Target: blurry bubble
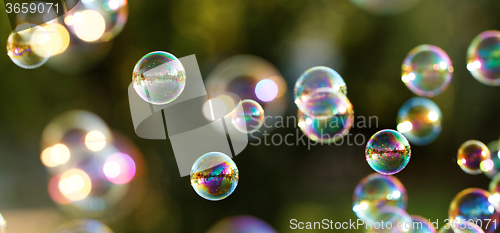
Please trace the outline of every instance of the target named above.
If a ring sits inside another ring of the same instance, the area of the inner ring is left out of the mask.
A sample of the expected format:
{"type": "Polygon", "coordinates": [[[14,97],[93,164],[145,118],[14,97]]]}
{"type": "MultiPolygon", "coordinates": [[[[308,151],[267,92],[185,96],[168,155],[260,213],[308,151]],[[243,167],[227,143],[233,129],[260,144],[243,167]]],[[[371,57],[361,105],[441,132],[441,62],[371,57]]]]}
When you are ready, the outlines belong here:
{"type": "Polygon", "coordinates": [[[135,66],[133,72],[133,85],[136,92],[143,100],[149,103],[159,105],[170,103],[180,96],[184,89],[186,82],[186,72],[181,62],[173,55],[166,52],[158,51],[149,53],[140,59],[135,66]]]}
{"type": "Polygon", "coordinates": [[[56,23],[52,23],[48,24],[41,25],[45,30],[50,38],[50,46],[51,56],[53,56],[61,53],[65,51],[68,47],[70,42],[70,38],[69,33],[65,27],[60,24],[56,23]]]}
{"type": "Polygon", "coordinates": [[[409,161],[411,156],[411,149],[408,140],[400,133],[396,131],[385,129],[387,130],[382,130],[374,134],[369,140],[366,146],[365,155],[368,163],[372,169],[381,174],[388,175],[396,174],[405,168],[409,161]]]}
{"type": "Polygon", "coordinates": [[[496,207],[497,212],[500,211],[500,174],[499,176],[498,174],[494,176],[489,185],[489,191],[491,195],[489,198],[489,202],[494,205],[495,209],[496,207]]]}
{"type": "Polygon", "coordinates": [[[260,129],[264,122],[265,117],[263,108],[258,102],[251,100],[247,99],[240,102],[242,111],[237,111],[236,109],[233,113],[231,122],[235,127],[239,131],[243,133],[251,133],[256,131],[260,129]]]}
{"type": "Polygon", "coordinates": [[[451,60],[443,50],[437,46],[424,44],[416,47],[409,52],[402,65],[402,80],[411,91],[420,96],[429,97],[433,97],[441,93],[446,90],[452,80],[453,68],[451,60]]]}
{"type": "Polygon", "coordinates": [[[304,134],[311,140],[323,143],[330,143],[335,142],[341,139],[348,134],[353,124],[354,120],[354,112],[351,104],[347,98],[341,94],[337,96],[335,104],[339,106],[335,107],[339,109],[339,113],[330,117],[324,118],[312,118],[304,114],[299,110],[297,115],[298,121],[298,125],[304,134]]]}
{"type": "Polygon", "coordinates": [[[239,177],[239,171],[232,159],[223,153],[217,152],[210,152],[197,159],[192,168],[190,178],[191,184],[198,195],[208,200],[215,201],[221,200],[226,198],[234,192],[238,183],[239,177]]]}
{"type": "MultiPolygon", "coordinates": [[[[462,191],[455,196],[450,205],[449,210],[449,219],[453,219],[455,223],[459,223],[468,221],[472,221],[482,228],[484,232],[489,233],[494,232],[496,228],[495,224],[485,224],[491,221],[491,223],[498,222],[499,218],[499,213],[495,209],[493,204],[489,200],[491,196],[488,192],[482,189],[474,188],[470,188],[462,191]]],[[[457,224],[453,224],[455,229],[457,228],[457,224]]]]}
{"type": "Polygon", "coordinates": [[[412,228],[413,224],[412,219],[408,213],[404,210],[400,208],[392,206],[385,206],[380,208],[379,212],[374,218],[372,223],[368,222],[365,227],[367,228],[366,233],[398,233],[409,232],[412,228]],[[377,223],[379,224],[377,227],[377,223]]]}
{"type": "Polygon", "coordinates": [[[438,226],[432,226],[430,221],[427,219],[420,216],[411,215],[412,221],[413,222],[412,227],[411,227],[409,232],[414,233],[436,233],[436,230],[437,229],[433,228],[438,226]]]}
{"type": "Polygon", "coordinates": [[[65,224],[55,231],[54,233],[113,233],[113,231],[108,227],[102,223],[98,221],[91,219],[77,219],[79,220],[74,220],[65,224]]]}
{"type": "Polygon", "coordinates": [[[474,38],[469,47],[467,53],[467,68],[476,80],[486,85],[493,86],[500,86],[500,31],[490,30],[481,33],[474,38]]]}
{"type": "Polygon", "coordinates": [[[409,9],[419,2],[419,0],[351,0],[351,2],[360,8],[372,14],[377,15],[394,15],[399,14],[409,9]]]}
{"type": "Polygon", "coordinates": [[[485,144],[479,141],[475,140],[469,140],[461,145],[458,151],[457,158],[457,162],[463,171],[469,174],[475,175],[481,173],[481,167],[484,171],[488,166],[483,163],[491,163],[491,155],[489,150],[485,144]]]}
{"type": "Polygon", "coordinates": [[[407,201],[407,193],[405,188],[401,182],[396,177],[381,175],[377,173],[374,173],[364,178],[356,187],[353,196],[353,210],[359,219],[373,220],[378,213],[380,208],[386,206],[390,206],[406,209],[407,201]]]}
{"type": "Polygon", "coordinates": [[[489,143],[487,146],[490,152],[491,156],[491,162],[486,162],[491,165],[483,168],[481,168],[484,174],[490,178],[493,178],[496,174],[500,173],[500,145],[498,140],[489,143]]]}
{"type": "Polygon", "coordinates": [[[105,135],[101,132],[97,130],[95,130],[86,134],[85,139],[85,144],[89,150],[93,151],[97,151],[101,150],[105,147],[106,143],[106,139],[105,135]]]}
{"type": "Polygon", "coordinates": [[[345,83],[341,76],[337,72],[330,68],[322,66],[311,68],[304,72],[300,78],[296,81],[294,94],[295,98],[295,103],[301,112],[311,117],[329,117],[338,113],[338,108],[331,102],[335,102],[335,97],[337,97],[338,93],[343,94],[347,94],[347,88],[345,83]]]}
{"type": "Polygon", "coordinates": [[[111,182],[118,184],[124,184],[130,182],[135,175],[136,171],[136,166],[134,161],[128,154],[122,153],[115,153],[108,157],[105,162],[103,167],[103,171],[107,179],[111,182]]]}
{"type": "Polygon", "coordinates": [[[420,97],[414,97],[403,104],[403,106],[398,110],[397,125],[397,130],[402,133],[412,144],[423,146],[432,143],[439,135],[441,131],[441,124],[442,114],[438,106],[432,101],[428,99],[420,97]]]}
{"type": "Polygon", "coordinates": [[[250,216],[235,216],[227,218],[221,220],[212,226],[206,233],[276,233],[277,231],[273,229],[270,225],[263,221],[257,218],[250,216]]]}
{"type": "Polygon", "coordinates": [[[77,201],[86,198],[89,194],[92,188],[90,177],[84,171],[77,169],[71,169],[66,172],[62,174],[58,184],[59,191],[67,198],[73,201],[77,201]]]}
{"type": "Polygon", "coordinates": [[[24,69],[34,69],[39,67],[46,63],[48,59],[51,55],[50,38],[47,32],[42,27],[28,24],[21,24],[9,35],[7,42],[7,54],[15,64],[24,69]]]}

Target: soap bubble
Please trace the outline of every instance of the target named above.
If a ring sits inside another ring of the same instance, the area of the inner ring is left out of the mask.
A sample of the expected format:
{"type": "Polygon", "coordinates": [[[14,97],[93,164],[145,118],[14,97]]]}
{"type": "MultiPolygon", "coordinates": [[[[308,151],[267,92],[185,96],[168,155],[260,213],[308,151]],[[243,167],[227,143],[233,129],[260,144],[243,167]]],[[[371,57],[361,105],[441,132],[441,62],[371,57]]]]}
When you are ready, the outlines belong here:
{"type": "Polygon", "coordinates": [[[420,96],[429,97],[433,97],[445,91],[452,79],[453,68],[451,60],[446,53],[440,48],[433,45],[420,45],[410,51],[403,63],[402,68],[402,80],[411,91],[420,96]]]}
{"type": "Polygon", "coordinates": [[[51,54],[50,38],[47,32],[42,27],[28,24],[21,24],[9,35],[7,42],[7,54],[15,64],[24,69],[34,69],[39,67],[46,63],[51,54]]]}
{"type": "Polygon", "coordinates": [[[277,233],[270,225],[263,221],[257,218],[250,216],[235,216],[227,218],[221,220],[212,226],[207,232],[208,233],[277,233]]]}
{"type": "Polygon", "coordinates": [[[351,2],[360,8],[372,14],[377,15],[394,15],[399,14],[409,9],[419,2],[419,0],[351,0],[351,2]]]}
{"type": "Polygon", "coordinates": [[[264,122],[265,117],[263,109],[258,102],[251,100],[247,99],[240,102],[243,111],[236,111],[238,110],[233,111],[231,123],[233,124],[238,131],[245,133],[251,133],[256,131],[260,129],[264,122]]]}
{"type": "Polygon", "coordinates": [[[336,142],[349,133],[354,121],[354,112],[351,104],[349,100],[345,96],[341,95],[337,95],[335,99],[336,108],[342,110],[337,114],[327,118],[313,118],[308,116],[304,114],[299,110],[297,115],[298,121],[298,125],[304,134],[311,140],[323,143],[329,143],[336,142]]]}
{"type": "Polygon", "coordinates": [[[482,189],[474,188],[470,188],[462,191],[455,196],[450,205],[449,210],[449,219],[453,219],[453,226],[457,229],[457,224],[468,221],[472,221],[482,228],[486,233],[490,233],[495,231],[496,229],[494,221],[498,222],[499,218],[499,213],[495,210],[494,205],[490,203],[491,195],[486,191],[482,189]],[[488,221],[490,224],[488,225],[488,221]]]}
{"type": "Polygon", "coordinates": [[[412,223],[412,219],[408,213],[403,209],[392,206],[387,206],[380,208],[379,213],[374,217],[373,222],[367,222],[366,229],[366,233],[398,233],[409,232],[412,228],[413,224],[412,223]]]}
{"type": "Polygon", "coordinates": [[[380,208],[387,206],[391,206],[406,209],[407,201],[407,193],[405,188],[401,182],[396,177],[381,175],[377,173],[374,173],[361,180],[355,189],[353,197],[353,210],[359,219],[363,219],[372,220],[378,213],[380,208]]]}
{"type": "Polygon", "coordinates": [[[481,33],[474,38],[469,47],[467,53],[467,68],[476,80],[486,85],[495,86],[500,86],[500,31],[490,30],[481,33]]]}
{"type": "Polygon", "coordinates": [[[382,130],[374,134],[369,140],[366,146],[365,155],[368,163],[372,169],[381,174],[388,175],[396,174],[405,168],[409,161],[411,156],[411,149],[408,140],[400,133],[396,131],[385,129],[387,130],[382,130]]]}
{"type": "Polygon", "coordinates": [[[185,70],[181,62],[173,55],[166,52],[158,51],[149,53],[140,59],[134,67],[133,76],[133,85],[136,92],[142,99],[149,103],[157,105],[167,104],[173,101],[180,96],[184,89],[186,81],[186,75],[185,70]]]}
{"type": "Polygon", "coordinates": [[[492,162],[490,152],[487,146],[483,143],[479,141],[475,140],[469,140],[462,144],[458,150],[457,159],[458,164],[464,172],[475,175],[481,173],[482,169],[485,170],[488,166],[491,166],[487,164],[492,162]]]}
{"type": "Polygon", "coordinates": [[[239,177],[239,171],[232,159],[223,153],[217,152],[210,152],[197,159],[192,168],[190,178],[191,184],[196,192],[198,194],[205,199],[215,201],[221,200],[226,198],[234,192],[238,183],[239,177]]]}
{"type": "Polygon", "coordinates": [[[489,178],[493,178],[496,174],[500,173],[500,146],[499,141],[495,140],[487,144],[487,146],[490,152],[491,156],[491,161],[485,160],[481,169],[485,175],[489,177],[489,178]]]}
{"type": "Polygon", "coordinates": [[[413,222],[412,227],[410,230],[411,233],[436,233],[436,231],[435,227],[437,227],[438,226],[433,226],[429,219],[426,219],[420,216],[411,215],[412,221],[413,222]]]}
{"type": "Polygon", "coordinates": [[[441,124],[442,114],[438,106],[432,101],[428,99],[420,97],[414,97],[403,104],[403,106],[398,110],[397,124],[397,130],[402,133],[412,144],[421,145],[421,146],[429,144],[435,140],[439,135],[441,131],[441,124]]]}
{"type": "Polygon", "coordinates": [[[294,88],[295,103],[301,112],[311,117],[329,117],[338,113],[338,109],[335,108],[335,98],[339,95],[345,95],[347,92],[347,88],[345,83],[341,76],[337,72],[330,68],[322,66],[318,66],[306,70],[297,81],[294,88]]]}
{"type": "Polygon", "coordinates": [[[113,233],[113,231],[108,227],[102,223],[98,221],[91,219],[78,219],[67,223],[62,226],[57,230],[56,229],[55,233],[77,233],[75,232],[82,233],[113,233]]]}

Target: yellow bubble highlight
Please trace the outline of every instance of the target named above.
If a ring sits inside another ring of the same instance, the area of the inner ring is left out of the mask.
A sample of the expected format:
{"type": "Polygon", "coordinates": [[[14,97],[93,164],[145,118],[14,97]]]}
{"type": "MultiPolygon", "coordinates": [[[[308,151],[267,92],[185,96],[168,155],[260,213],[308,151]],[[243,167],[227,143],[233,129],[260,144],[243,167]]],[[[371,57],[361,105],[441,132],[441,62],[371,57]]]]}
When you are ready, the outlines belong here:
{"type": "Polygon", "coordinates": [[[102,150],[105,146],[106,144],[106,140],[105,135],[101,132],[96,130],[88,133],[85,138],[85,144],[88,149],[92,151],[98,151],[102,150]]]}
{"type": "Polygon", "coordinates": [[[52,159],[50,154],[51,150],[51,147],[44,149],[41,154],[41,160],[44,165],[44,166],[49,167],[54,167],[58,165],[60,165],[53,160],[52,159]]]}
{"type": "Polygon", "coordinates": [[[53,56],[62,53],[68,48],[70,41],[70,37],[69,33],[66,28],[62,25],[57,23],[52,23],[50,24],[46,24],[42,26],[48,34],[50,38],[51,56],[53,56]]]}
{"type": "Polygon", "coordinates": [[[92,186],[90,177],[83,171],[79,169],[71,169],[63,173],[59,182],[58,187],[63,196],[72,201],[76,201],[81,200],[87,197],[91,191],[92,186]]]}
{"type": "Polygon", "coordinates": [[[102,15],[98,12],[93,10],[86,10],[74,14],[74,27],[75,33],[81,40],[89,42],[95,41],[101,38],[101,37],[105,31],[106,24],[105,20],[102,15]]]}
{"type": "Polygon", "coordinates": [[[50,157],[53,162],[59,164],[59,165],[62,164],[66,163],[69,160],[70,156],[70,152],[68,148],[63,144],[55,144],[50,150],[50,157]]]}

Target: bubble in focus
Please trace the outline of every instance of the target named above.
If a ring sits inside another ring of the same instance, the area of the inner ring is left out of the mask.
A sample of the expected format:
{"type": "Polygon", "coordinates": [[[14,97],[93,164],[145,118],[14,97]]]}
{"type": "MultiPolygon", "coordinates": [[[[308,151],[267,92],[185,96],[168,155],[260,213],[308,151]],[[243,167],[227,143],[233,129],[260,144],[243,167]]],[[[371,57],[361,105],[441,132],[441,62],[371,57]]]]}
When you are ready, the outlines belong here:
{"type": "Polygon", "coordinates": [[[330,67],[318,66],[306,70],[297,81],[295,85],[294,92],[295,103],[302,113],[311,117],[329,117],[338,114],[340,111],[334,103],[338,100],[334,99],[340,95],[345,95],[347,92],[346,84],[340,75],[330,67]]]}
{"type": "Polygon", "coordinates": [[[227,218],[221,220],[212,226],[206,233],[276,233],[277,231],[275,230],[268,224],[262,220],[251,216],[235,216],[227,218]]]}
{"type": "Polygon", "coordinates": [[[377,15],[394,15],[399,14],[409,9],[419,2],[419,0],[349,0],[354,4],[360,8],[372,14],[377,15]]]}
{"type": "Polygon", "coordinates": [[[246,133],[251,133],[256,131],[260,129],[264,122],[265,117],[263,108],[261,107],[259,103],[253,100],[246,99],[241,101],[240,103],[242,107],[242,111],[233,111],[231,123],[235,126],[235,128],[241,132],[246,133]]]}
{"type": "Polygon", "coordinates": [[[423,146],[432,143],[439,135],[442,128],[441,126],[442,114],[438,106],[432,101],[426,98],[418,97],[414,97],[404,103],[398,112],[397,123],[397,130],[403,134],[412,144],[423,146]]]}
{"type": "Polygon", "coordinates": [[[379,212],[374,218],[370,225],[369,221],[365,227],[367,228],[366,233],[398,233],[409,232],[412,228],[413,224],[412,223],[412,219],[408,213],[404,210],[400,208],[392,206],[387,206],[380,208],[379,212]],[[376,223],[379,223],[378,227],[376,223]],[[390,225],[393,228],[389,228],[390,225]]]}
{"type": "Polygon", "coordinates": [[[197,159],[192,168],[190,178],[191,184],[198,195],[208,200],[215,201],[221,200],[226,198],[234,192],[238,183],[239,177],[239,172],[233,160],[228,156],[219,152],[210,152],[197,159]]]}
{"type": "Polygon", "coordinates": [[[438,226],[433,226],[429,219],[424,218],[420,216],[411,215],[412,221],[415,225],[414,224],[415,227],[414,228],[412,224],[412,228],[410,230],[411,233],[436,233],[436,229],[434,228],[438,226]]]}
{"type": "Polygon", "coordinates": [[[408,140],[400,133],[396,131],[385,129],[387,130],[382,130],[374,134],[369,140],[366,146],[365,155],[368,163],[372,169],[381,174],[388,175],[396,174],[405,168],[409,161],[411,156],[411,149],[408,140]]]}
{"type": "Polygon", "coordinates": [[[424,44],[417,47],[411,50],[405,59],[402,66],[402,80],[411,91],[420,96],[429,97],[433,97],[445,91],[451,82],[454,68],[450,59],[446,53],[440,48],[436,46],[424,44]]]}
{"type": "Polygon", "coordinates": [[[493,204],[489,201],[491,197],[490,193],[482,189],[474,188],[470,188],[462,191],[455,196],[450,205],[449,210],[449,219],[453,219],[457,223],[461,223],[465,221],[473,221],[475,222],[479,220],[483,223],[480,227],[487,233],[495,232],[496,228],[492,223],[488,225],[484,223],[490,222],[494,223],[494,221],[498,222],[499,218],[499,213],[495,209],[493,204]]]}
{"type": "Polygon", "coordinates": [[[500,31],[490,30],[481,33],[474,38],[469,47],[467,53],[467,68],[475,79],[486,85],[493,86],[500,86],[500,31]]]}
{"type": "Polygon", "coordinates": [[[486,160],[483,162],[483,166],[481,166],[481,170],[482,170],[484,174],[490,178],[493,178],[496,174],[500,173],[500,146],[499,141],[495,140],[487,144],[491,156],[490,161],[486,160]]]}
{"type": "Polygon", "coordinates": [[[298,121],[298,125],[302,131],[307,137],[313,141],[324,143],[330,143],[335,142],[341,139],[348,134],[353,124],[354,120],[354,112],[351,104],[347,97],[340,95],[336,95],[339,96],[334,99],[336,105],[339,110],[338,114],[325,118],[313,118],[308,116],[304,114],[299,110],[297,115],[298,121]]]}
{"type": "Polygon", "coordinates": [[[167,104],[179,97],[184,89],[186,81],[186,75],[185,70],[181,62],[173,55],[169,53],[161,51],[157,51],[149,53],[140,59],[135,66],[133,72],[133,85],[136,92],[142,99],[149,103],[158,105],[167,104]]]}
{"type": "Polygon", "coordinates": [[[461,145],[458,151],[457,158],[457,162],[461,169],[466,173],[474,175],[479,174],[488,167],[490,167],[492,162],[490,152],[487,146],[483,143],[479,141],[475,140],[469,140],[461,145]]]}
{"type": "Polygon", "coordinates": [[[34,69],[39,67],[46,63],[51,54],[50,38],[47,32],[42,27],[28,24],[21,24],[10,34],[7,40],[7,54],[16,65],[25,69],[34,69]]]}
{"type": "Polygon", "coordinates": [[[405,188],[401,182],[396,177],[381,175],[377,173],[373,173],[360,181],[355,189],[353,197],[353,210],[359,219],[364,219],[373,220],[378,213],[380,208],[387,206],[397,207],[404,210],[406,209],[407,201],[407,193],[405,188]]]}
{"type": "Polygon", "coordinates": [[[98,221],[91,219],[79,219],[71,221],[65,224],[55,231],[55,233],[113,233],[113,231],[108,227],[102,223],[98,221]]]}

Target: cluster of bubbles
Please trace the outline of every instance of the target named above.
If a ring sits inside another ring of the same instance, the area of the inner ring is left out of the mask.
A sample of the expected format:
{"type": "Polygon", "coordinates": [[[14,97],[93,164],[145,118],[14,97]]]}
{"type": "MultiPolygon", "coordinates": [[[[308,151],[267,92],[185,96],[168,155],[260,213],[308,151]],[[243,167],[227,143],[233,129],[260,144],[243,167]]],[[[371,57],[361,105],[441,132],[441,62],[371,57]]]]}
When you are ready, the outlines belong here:
{"type": "Polygon", "coordinates": [[[402,134],[394,130],[386,129],[378,132],[373,135],[372,136],[367,143],[365,151],[366,160],[371,168],[377,172],[384,175],[392,175],[397,173],[404,169],[409,162],[411,155],[411,150],[409,142],[402,134]]]}
{"type": "Polygon", "coordinates": [[[323,143],[331,143],[336,141],[347,135],[352,126],[354,119],[354,114],[353,107],[347,96],[347,88],[345,83],[341,76],[334,70],[328,67],[322,66],[317,66],[309,69],[304,72],[295,84],[294,93],[295,100],[294,101],[298,108],[298,125],[306,136],[311,140],[323,143]]]}
{"type": "Polygon", "coordinates": [[[268,224],[262,220],[252,216],[240,215],[242,216],[234,216],[223,219],[216,223],[211,227],[209,229],[206,233],[266,233],[276,233],[277,231],[275,230],[268,224]]]}
{"type": "Polygon", "coordinates": [[[66,212],[77,217],[100,218],[118,218],[132,210],[143,195],[144,185],[142,173],[143,165],[141,152],[127,138],[116,132],[112,132],[103,120],[94,114],[83,110],[73,110],[62,114],[56,117],[45,127],[42,137],[42,147],[41,160],[51,176],[48,189],[50,197],[66,212]]]}

